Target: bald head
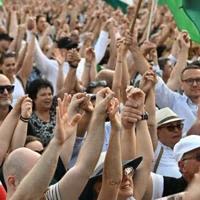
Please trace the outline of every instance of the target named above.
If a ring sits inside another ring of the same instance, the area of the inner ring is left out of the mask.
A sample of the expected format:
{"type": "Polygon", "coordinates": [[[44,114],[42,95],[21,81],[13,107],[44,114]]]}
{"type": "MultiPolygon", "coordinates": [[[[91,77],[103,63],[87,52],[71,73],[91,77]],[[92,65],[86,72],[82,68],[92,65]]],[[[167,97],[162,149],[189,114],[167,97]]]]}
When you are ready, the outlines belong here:
{"type": "Polygon", "coordinates": [[[27,148],[26,148],[22,147],[24,148],[19,148],[10,153],[6,159],[3,166],[3,173],[6,184],[9,190],[9,181],[8,181],[10,176],[14,176],[17,180],[14,180],[20,182],[32,168],[38,160],[40,158],[40,154],[37,153],[27,148]]]}
{"type": "Polygon", "coordinates": [[[6,76],[2,74],[0,74],[0,86],[3,85],[11,85],[11,83],[7,76],[6,76]]]}

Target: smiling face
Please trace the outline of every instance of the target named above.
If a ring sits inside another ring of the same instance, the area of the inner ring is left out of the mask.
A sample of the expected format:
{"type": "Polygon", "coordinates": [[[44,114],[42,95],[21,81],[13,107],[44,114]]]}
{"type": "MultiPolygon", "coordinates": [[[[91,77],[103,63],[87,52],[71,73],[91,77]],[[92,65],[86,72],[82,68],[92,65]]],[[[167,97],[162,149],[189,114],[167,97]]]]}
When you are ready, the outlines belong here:
{"type": "Polygon", "coordinates": [[[189,69],[185,71],[184,72],[182,75],[182,88],[187,96],[192,100],[193,98],[197,98],[200,97],[200,69],[189,69]]]}
{"type": "Polygon", "coordinates": [[[8,57],[6,58],[5,58],[3,63],[1,67],[1,69],[4,75],[6,75],[10,80],[10,77],[13,77],[16,73],[16,62],[15,57],[8,57]]]}
{"type": "Polygon", "coordinates": [[[38,108],[46,110],[47,109],[48,111],[51,107],[52,103],[52,96],[53,98],[52,92],[50,87],[46,87],[48,88],[41,88],[38,92],[35,100],[34,101],[36,111],[37,109],[38,108]]]}

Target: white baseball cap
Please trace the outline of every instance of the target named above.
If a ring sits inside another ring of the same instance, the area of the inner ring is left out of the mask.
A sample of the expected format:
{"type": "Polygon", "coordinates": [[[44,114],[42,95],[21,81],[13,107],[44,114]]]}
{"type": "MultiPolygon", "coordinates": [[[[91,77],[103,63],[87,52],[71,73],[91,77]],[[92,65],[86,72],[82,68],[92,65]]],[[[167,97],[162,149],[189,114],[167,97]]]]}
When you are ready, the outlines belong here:
{"type": "Polygon", "coordinates": [[[159,110],[156,111],[156,118],[157,128],[161,126],[162,125],[167,124],[171,122],[179,121],[183,121],[184,119],[181,118],[174,112],[168,107],[164,107],[166,108],[163,108],[159,110]]]}
{"type": "Polygon", "coordinates": [[[174,151],[173,149],[175,160],[176,158],[177,162],[181,160],[184,154],[198,148],[200,148],[200,136],[198,135],[189,135],[191,136],[187,136],[183,138],[174,146],[174,151]]]}

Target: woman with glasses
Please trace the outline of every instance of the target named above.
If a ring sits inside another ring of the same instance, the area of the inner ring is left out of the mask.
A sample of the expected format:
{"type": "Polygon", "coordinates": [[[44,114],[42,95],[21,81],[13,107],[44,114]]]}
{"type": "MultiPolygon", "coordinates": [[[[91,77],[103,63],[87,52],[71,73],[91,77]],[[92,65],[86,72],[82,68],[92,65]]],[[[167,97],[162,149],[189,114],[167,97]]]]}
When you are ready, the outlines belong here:
{"type": "MultiPolygon", "coordinates": [[[[128,200],[141,199],[144,195],[146,189],[146,185],[147,181],[150,177],[151,164],[153,156],[152,147],[146,120],[142,120],[140,114],[140,110],[143,106],[143,103],[140,108],[136,109],[132,109],[130,106],[131,101],[128,100],[125,107],[120,119],[119,113],[117,112],[119,107],[119,102],[112,102],[108,110],[108,114],[111,121],[111,132],[110,141],[107,153],[103,152],[100,157],[99,161],[94,172],[79,199],[82,200],[128,200]],[[143,155],[144,157],[139,157],[135,158],[136,152],[136,145],[137,147],[137,155],[143,155]],[[135,127],[138,132],[135,135],[135,127]],[[143,162],[140,166],[140,164],[143,158],[143,162]],[[137,121],[137,127],[136,123],[132,123],[137,121]],[[127,161],[121,161],[126,159],[127,161]],[[137,134],[137,138],[135,137],[137,134]]],[[[143,97],[138,101],[142,102],[144,97],[140,92],[141,91],[136,89],[137,91],[132,93],[132,97],[135,96],[140,93],[143,97]]]]}
{"type": "Polygon", "coordinates": [[[11,83],[11,84],[15,86],[14,88],[13,95],[13,100],[12,105],[15,105],[16,102],[20,97],[25,95],[26,84],[27,82],[28,77],[32,70],[33,61],[34,39],[34,35],[31,42],[27,47],[27,51],[25,56],[22,62],[21,58],[15,56],[17,55],[13,52],[9,52],[2,54],[0,61],[0,65],[1,65],[0,69],[3,74],[8,77],[11,83]]]}

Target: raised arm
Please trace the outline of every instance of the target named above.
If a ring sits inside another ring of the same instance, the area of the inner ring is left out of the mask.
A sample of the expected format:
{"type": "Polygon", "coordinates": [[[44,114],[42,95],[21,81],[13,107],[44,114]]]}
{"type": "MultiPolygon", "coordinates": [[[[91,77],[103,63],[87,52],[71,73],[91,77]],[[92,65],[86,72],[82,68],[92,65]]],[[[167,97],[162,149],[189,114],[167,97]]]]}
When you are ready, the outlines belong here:
{"type": "Polygon", "coordinates": [[[190,40],[188,34],[185,32],[181,32],[178,37],[179,49],[180,47],[179,53],[177,58],[177,62],[172,71],[169,79],[167,83],[167,86],[171,89],[175,91],[181,89],[181,74],[182,70],[186,67],[187,63],[189,47],[190,47],[190,40]]]}
{"type": "Polygon", "coordinates": [[[75,126],[81,117],[81,115],[77,114],[72,118],[69,117],[67,111],[68,97],[65,97],[62,103],[59,98],[58,103],[56,119],[57,120],[53,138],[50,142],[47,148],[38,161],[28,174],[27,174],[18,187],[18,188],[10,200],[31,199],[40,199],[44,194],[50,182],[56,168],[58,159],[62,149],[63,145],[67,139],[75,132],[71,132],[71,127],[75,126]]]}
{"type": "Polygon", "coordinates": [[[0,165],[1,165],[10,147],[10,145],[14,131],[20,116],[21,110],[21,105],[25,97],[22,97],[16,104],[15,106],[10,112],[4,120],[0,127],[0,147],[1,145],[0,152],[0,165]]]}
{"type": "Polygon", "coordinates": [[[98,200],[108,200],[106,199],[112,200],[116,200],[118,195],[118,191],[122,180],[122,168],[121,149],[120,140],[121,120],[118,111],[119,107],[119,103],[117,99],[113,99],[109,108],[109,118],[111,121],[111,132],[109,145],[104,163],[103,176],[102,184],[99,196],[98,195],[98,200]]]}
{"type": "Polygon", "coordinates": [[[88,131],[86,139],[84,143],[78,156],[77,162],[74,167],[69,170],[61,180],[59,183],[59,188],[61,195],[61,199],[78,199],[86,184],[95,167],[102,149],[104,138],[104,125],[108,104],[113,97],[112,91],[108,88],[104,88],[97,93],[96,105],[94,110],[88,131]]]}
{"type": "Polygon", "coordinates": [[[154,72],[152,70],[148,70],[143,76],[140,82],[140,86],[141,90],[145,93],[146,98],[145,103],[145,110],[149,113],[149,117],[147,122],[151,139],[153,146],[154,150],[156,149],[158,140],[157,133],[156,119],[156,115],[155,92],[156,76],[154,72]]]}
{"type": "Polygon", "coordinates": [[[24,146],[27,135],[27,133],[28,121],[31,116],[32,112],[32,100],[28,97],[26,97],[23,101],[21,107],[21,114],[16,127],[14,131],[14,132],[11,143],[11,151],[20,147],[22,147],[24,146]]]}
{"type": "Polygon", "coordinates": [[[35,42],[35,38],[36,37],[32,36],[31,41],[28,45],[27,50],[22,66],[18,72],[17,74],[21,79],[23,81],[23,85],[26,86],[26,84],[28,77],[30,74],[32,70],[34,58],[34,52],[35,42]]]}

